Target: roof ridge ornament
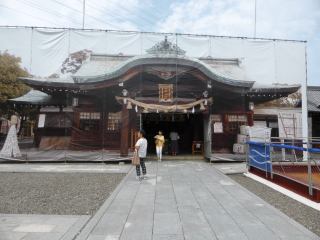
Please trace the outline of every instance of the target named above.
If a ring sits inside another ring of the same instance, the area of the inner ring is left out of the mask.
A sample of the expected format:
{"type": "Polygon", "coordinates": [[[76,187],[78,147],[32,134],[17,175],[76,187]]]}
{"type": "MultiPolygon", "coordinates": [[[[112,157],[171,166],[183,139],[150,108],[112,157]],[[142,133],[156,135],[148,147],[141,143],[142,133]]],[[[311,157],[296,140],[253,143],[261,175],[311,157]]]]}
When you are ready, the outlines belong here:
{"type": "Polygon", "coordinates": [[[181,49],[175,44],[172,43],[168,41],[167,36],[165,36],[165,40],[159,43],[158,43],[149,49],[148,49],[145,51],[149,54],[172,54],[181,55],[185,55],[186,51],[185,51],[181,49]]]}

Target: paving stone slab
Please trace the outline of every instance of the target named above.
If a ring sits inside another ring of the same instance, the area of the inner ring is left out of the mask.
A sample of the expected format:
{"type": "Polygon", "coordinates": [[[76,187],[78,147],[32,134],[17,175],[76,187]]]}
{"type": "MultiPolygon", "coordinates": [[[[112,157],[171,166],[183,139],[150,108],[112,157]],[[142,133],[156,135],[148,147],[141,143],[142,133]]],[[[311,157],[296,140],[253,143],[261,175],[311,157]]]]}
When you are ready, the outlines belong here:
{"type": "Polygon", "coordinates": [[[242,206],[227,206],[229,207],[225,207],[225,209],[228,213],[233,219],[236,223],[249,224],[261,224],[261,221],[252,213],[242,206]]]}
{"type": "Polygon", "coordinates": [[[97,235],[120,235],[125,224],[128,214],[108,213],[103,216],[95,227],[92,232],[92,234],[97,235]]]}
{"type": "Polygon", "coordinates": [[[266,240],[276,240],[281,239],[273,233],[268,227],[263,224],[239,224],[239,225],[244,232],[249,238],[249,239],[266,240]]]}
{"type": "Polygon", "coordinates": [[[186,239],[184,237],[184,235],[180,234],[182,235],[153,235],[153,240],[169,240],[167,239],[172,240],[182,240],[186,239]]]}
{"type": "Polygon", "coordinates": [[[159,235],[166,234],[183,234],[182,228],[180,220],[179,215],[178,213],[155,213],[154,216],[154,221],[153,234],[161,234],[159,235]]]}
{"type": "Polygon", "coordinates": [[[16,232],[28,232],[28,233],[32,232],[36,232],[40,233],[51,232],[55,227],[56,229],[57,225],[39,224],[21,224],[16,228],[11,231],[16,232]]]}
{"type": "Polygon", "coordinates": [[[152,229],[153,223],[151,222],[133,223],[127,222],[124,227],[123,231],[120,237],[120,240],[138,240],[136,239],[143,240],[152,240],[152,229]]]}
{"type": "Polygon", "coordinates": [[[0,240],[20,240],[29,233],[15,232],[1,232],[0,236],[0,240]]]}
{"type": "Polygon", "coordinates": [[[185,223],[182,223],[184,234],[186,240],[213,240],[217,239],[209,224],[207,222],[201,223],[189,223],[183,222],[185,223]]]}
{"type": "Polygon", "coordinates": [[[121,235],[91,235],[86,239],[89,240],[119,240],[120,236],[121,235]]]}
{"type": "Polygon", "coordinates": [[[177,207],[176,200],[173,198],[157,198],[155,202],[155,212],[158,213],[178,213],[178,209],[177,207]]]}
{"type": "Polygon", "coordinates": [[[178,207],[180,218],[182,223],[186,222],[188,223],[192,223],[207,222],[207,220],[201,209],[198,205],[178,205],[178,207]]]}
{"type": "Polygon", "coordinates": [[[274,215],[270,215],[256,214],[255,216],[264,224],[269,228],[277,235],[282,238],[282,237],[286,237],[291,236],[291,237],[296,236],[294,237],[300,236],[307,237],[307,236],[296,228],[291,224],[286,221],[282,218],[275,214],[274,215]]]}
{"type": "Polygon", "coordinates": [[[64,234],[65,233],[29,233],[21,240],[38,240],[42,239],[49,240],[57,240],[61,239],[64,234]]]}
{"type": "Polygon", "coordinates": [[[154,209],[154,205],[133,205],[130,212],[128,217],[127,222],[132,222],[130,223],[137,222],[151,222],[153,221],[154,209]]]}

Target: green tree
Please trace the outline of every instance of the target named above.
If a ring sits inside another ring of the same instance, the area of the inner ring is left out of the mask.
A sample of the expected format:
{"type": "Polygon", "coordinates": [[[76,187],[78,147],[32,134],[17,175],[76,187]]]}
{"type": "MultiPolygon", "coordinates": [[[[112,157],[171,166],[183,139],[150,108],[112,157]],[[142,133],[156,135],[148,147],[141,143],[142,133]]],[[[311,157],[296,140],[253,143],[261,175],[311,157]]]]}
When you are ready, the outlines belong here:
{"type": "Polygon", "coordinates": [[[10,54],[6,51],[4,53],[0,52],[0,102],[4,103],[8,99],[16,98],[30,91],[31,88],[22,83],[17,77],[30,77],[30,75],[26,68],[22,69],[20,65],[21,61],[21,58],[10,54]]]}
{"type": "Polygon", "coordinates": [[[19,134],[20,134],[24,121],[28,118],[35,118],[35,109],[30,109],[24,106],[14,106],[6,102],[7,100],[19,97],[29,92],[31,88],[22,83],[17,77],[31,77],[27,69],[20,66],[21,58],[10,54],[6,51],[4,52],[0,52],[0,115],[10,119],[11,115],[18,114],[21,118],[21,122],[19,134]]]}

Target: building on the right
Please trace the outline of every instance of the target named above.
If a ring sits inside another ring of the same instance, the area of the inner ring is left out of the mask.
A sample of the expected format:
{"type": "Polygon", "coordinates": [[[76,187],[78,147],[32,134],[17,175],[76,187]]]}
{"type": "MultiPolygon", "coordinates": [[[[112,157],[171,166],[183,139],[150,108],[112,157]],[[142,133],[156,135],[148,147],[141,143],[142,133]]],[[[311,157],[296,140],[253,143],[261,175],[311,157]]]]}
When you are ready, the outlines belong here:
{"type": "MultiPolygon", "coordinates": [[[[320,138],[320,86],[308,86],[307,89],[307,99],[308,119],[308,132],[309,138],[320,138]]],[[[302,101],[300,101],[296,106],[297,108],[301,107],[302,103],[302,101]]]]}

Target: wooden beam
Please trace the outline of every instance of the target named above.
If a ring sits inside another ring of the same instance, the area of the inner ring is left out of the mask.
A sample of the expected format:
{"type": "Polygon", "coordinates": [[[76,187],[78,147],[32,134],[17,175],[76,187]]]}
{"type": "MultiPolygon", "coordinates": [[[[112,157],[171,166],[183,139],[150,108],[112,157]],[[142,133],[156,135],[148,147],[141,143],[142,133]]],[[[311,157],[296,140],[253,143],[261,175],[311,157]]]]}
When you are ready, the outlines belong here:
{"type": "Polygon", "coordinates": [[[120,155],[121,157],[125,157],[128,156],[128,150],[129,144],[128,146],[129,123],[129,110],[127,109],[127,105],[123,104],[125,105],[122,105],[122,118],[121,135],[121,140],[120,151],[120,155]]]}

